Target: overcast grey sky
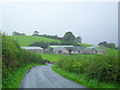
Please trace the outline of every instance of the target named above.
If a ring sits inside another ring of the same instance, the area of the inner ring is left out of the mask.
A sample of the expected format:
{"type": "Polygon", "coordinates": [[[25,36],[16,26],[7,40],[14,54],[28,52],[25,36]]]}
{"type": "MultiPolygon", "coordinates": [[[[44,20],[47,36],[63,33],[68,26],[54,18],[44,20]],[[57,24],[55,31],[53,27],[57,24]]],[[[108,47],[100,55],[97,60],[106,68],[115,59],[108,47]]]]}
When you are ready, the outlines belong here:
{"type": "Polygon", "coordinates": [[[47,34],[54,35],[63,36],[65,32],[70,31],[76,36],[81,36],[83,40],[83,43],[86,43],[95,45],[104,40],[108,42],[113,42],[117,44],[118,42],[118,6],[117,2],[83,2],[85,3],[81,2],[61,2],[57,3],[51,2],[43,2],[35,3],[31,2],[33,3],[6,3],[2,4],[2,16],[3,14],[2,23],[2,30],[11,35],[13,31],[23,32],[29,35],[30,35],[36,30],[40,32],[40,34],[47,34]]]}

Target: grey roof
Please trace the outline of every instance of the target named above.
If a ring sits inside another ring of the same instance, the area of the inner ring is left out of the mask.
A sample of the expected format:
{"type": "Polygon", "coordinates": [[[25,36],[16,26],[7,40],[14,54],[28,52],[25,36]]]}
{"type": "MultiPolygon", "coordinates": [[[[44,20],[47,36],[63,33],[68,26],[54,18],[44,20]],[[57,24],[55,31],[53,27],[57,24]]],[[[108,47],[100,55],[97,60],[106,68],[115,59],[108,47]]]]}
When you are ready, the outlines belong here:
{"type": "Polygon", "coordinates": [[[103,46],[97,45],[93,45],[95,46],[87,47],[88,48],[106,48],[103,46]]]}
{"type": "Polygon", "coordinates": [[[54,48],[65,47],[75,47],[72,45],[50,45],[50,47],[54,48]]]}
{"type": "Polygon", "coordinates": [[[26,49],[43,49],[43,48],[35,46],[34,47],[30,46],[32,47],[21,47],[19,48],[26,49]]]}
{"type": "Polygon", "coordinates": [[[61,50],[67,50],[63,47],[57,47],[55,48],[53,49],[58,51],[59,50],[63,51],[61,50]]]}
{"type": "Polygon", "coordinates": [[[85,49],[93,49],[93,48],[97,50],[105,49],[105,47],[103,46],[97,45],[93,45],[95,46],[88,47],[85,49]]]}
{"type": "Polygon", "coordinates": [[[79,46],[75,46],[75,50],[79,51],[82,50],[83,50],[87,47],[79,46]]]}

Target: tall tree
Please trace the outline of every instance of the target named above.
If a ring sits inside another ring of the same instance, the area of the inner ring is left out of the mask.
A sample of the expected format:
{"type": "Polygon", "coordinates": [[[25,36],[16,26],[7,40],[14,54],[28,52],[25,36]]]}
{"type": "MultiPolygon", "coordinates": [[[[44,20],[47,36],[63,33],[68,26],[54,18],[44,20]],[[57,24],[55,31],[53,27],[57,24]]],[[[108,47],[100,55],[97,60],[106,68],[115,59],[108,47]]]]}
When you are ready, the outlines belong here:
{"type": "Polygon", "coordinates": [[[116,45],[113,43],[108,43],[105,41],[101,42],[97,45],[99,45],[104,46],[109,48],[116,49],[116,45]]]}
{"type": "Polygon", "coordinates": [[[21,33],[15,31],[11,34],[14,36],[23,35],[25,35],[25,33],[21,33]]]}
{"type": "Polygon", "coordinates": [[[75,38],[75,42],[80,43],[82,42],[82,38],[79,36],[75,38]]]}
{"type": "Polygon", "coordinates": [[[39,32],[38,31],[34,31],[33,35],[31,36],[38,36],[39,34],[39,32]]]}
{"type": "Polygon", "coordinates": [[[66,45],[70,44],[74,44],[75,42],[75,36],[71,33],[73,32],[66,32],[65,35],[64,35],[61,43],[64,44],[68,44],[66,45]]]}

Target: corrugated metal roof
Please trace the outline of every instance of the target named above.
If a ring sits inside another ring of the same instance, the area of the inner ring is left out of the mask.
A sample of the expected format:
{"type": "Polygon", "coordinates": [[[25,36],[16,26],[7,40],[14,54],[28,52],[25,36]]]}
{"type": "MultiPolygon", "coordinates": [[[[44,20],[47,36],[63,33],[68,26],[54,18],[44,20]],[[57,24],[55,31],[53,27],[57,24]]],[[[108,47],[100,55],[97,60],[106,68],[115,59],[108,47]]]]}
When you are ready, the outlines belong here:
{"type": "Polygon", "coordinates": [[[54,48],[63,47],[75,47],[72,45],[50,45],[50,47],[54,48]]]}
{"type": "Polygon", "coordinates": [[[93,45],[95,46],[88,47],[84,50],[90,50],[94,49],[99,50],[103,50],[107,49],[103,46],[97,45],[93,45]]]}
{"type": "Polygon", "coordinates": [[[88,47],[86,48],[91,48],[100,49],[104,49],[106,47],[98,45],[93,45],[95,46],[88,47]]]}
{"type": "Polygon", "coordinates": [[[44,48],[38,47],[34,47],[36,46],[32,47],[20,47],[23,49],[42,49],[44,48]]]}

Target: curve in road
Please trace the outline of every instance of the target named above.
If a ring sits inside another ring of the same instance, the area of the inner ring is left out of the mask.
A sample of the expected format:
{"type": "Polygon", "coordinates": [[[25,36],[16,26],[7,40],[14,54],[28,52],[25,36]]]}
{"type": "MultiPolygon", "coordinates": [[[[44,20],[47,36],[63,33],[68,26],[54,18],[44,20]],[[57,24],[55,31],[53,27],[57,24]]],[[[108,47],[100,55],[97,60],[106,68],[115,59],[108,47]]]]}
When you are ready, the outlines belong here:
{"type": "Polygon", "coordinates": [[[86,88],[86,87],[81,85],[77,83],[67,79],[61,76],[54,72],[51,68],[52,64],[48,64],[47,66],[36,66],[30,69],[30,71],[26,73],[21,83],[19,88],[86,88]]]}

